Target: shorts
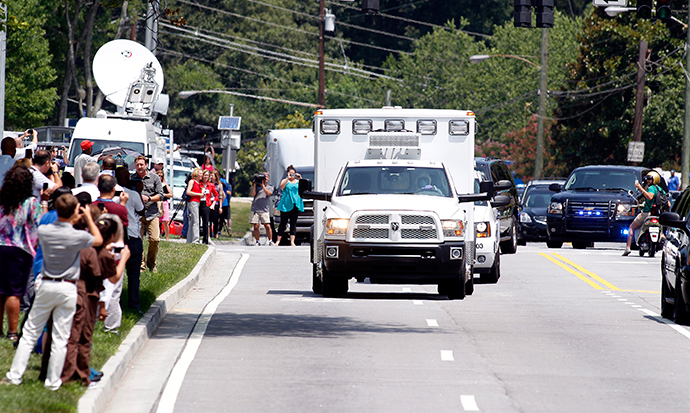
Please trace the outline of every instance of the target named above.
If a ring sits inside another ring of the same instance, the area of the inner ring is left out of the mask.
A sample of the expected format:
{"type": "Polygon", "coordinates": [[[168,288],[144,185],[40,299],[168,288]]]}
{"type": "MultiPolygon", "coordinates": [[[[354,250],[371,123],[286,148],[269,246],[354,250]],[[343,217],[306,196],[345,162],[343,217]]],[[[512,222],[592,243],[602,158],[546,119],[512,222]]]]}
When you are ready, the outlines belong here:
{"type": "Polygon", "coordinates": [[[250,219],[250,223],[253,224],[270,224],[270,216],[268,212],[261,212],[251,211],[250,219]]]}
{"type": "Polygon", "coordinates": [[[637,228],[641,227],[644,222],[649,215],[651,213],[647,212],[640,212],[635,218],[632,224],[633,225],[637,228]]]}

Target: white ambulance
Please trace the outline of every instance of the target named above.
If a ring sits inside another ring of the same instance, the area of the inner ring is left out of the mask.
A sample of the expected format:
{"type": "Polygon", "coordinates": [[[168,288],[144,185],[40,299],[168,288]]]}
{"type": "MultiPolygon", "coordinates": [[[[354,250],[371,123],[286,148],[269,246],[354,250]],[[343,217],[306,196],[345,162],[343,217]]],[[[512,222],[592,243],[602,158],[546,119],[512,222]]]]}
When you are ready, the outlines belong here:
{"type": "MultiPolygon", "coordinates": [[[[374,283],[438,284],[439,293],[454,299],[462,299],[473,292],[473,267],[475,263],[475,227],[473,214],[475,201],[492,199],[494,182],[481,182],[481,194],[474,194],[474,139],[476,124],[474,112],[462,110],[403,109],[399,107],[385,107],[381,109],[338,109],[317,111],[314,118],[315,148],[313,184],[305,179],[299,182],[303,198],[315,200],[311,258],[313,266],[313,292],[328,296],[338,296],[347,292],[349,279],[368,277],[374,283]]],[[[497,196],[493,204],[509,201],[497,196]]]]}

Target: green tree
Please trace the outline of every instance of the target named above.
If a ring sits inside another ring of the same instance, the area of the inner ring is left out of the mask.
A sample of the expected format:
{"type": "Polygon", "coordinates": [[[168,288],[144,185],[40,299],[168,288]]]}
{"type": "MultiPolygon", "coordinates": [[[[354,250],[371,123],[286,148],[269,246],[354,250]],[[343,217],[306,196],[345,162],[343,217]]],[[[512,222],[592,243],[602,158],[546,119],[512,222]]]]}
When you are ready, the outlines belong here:
{"type": "Polygon", "coordinates": [[[5,100],[5,130],[23,130],[33,126],[41,125],[51,116],[57,97],[55,87],[50,87],[56,78],[56,73],[43,27],[47,17],[42,11],[39,0],[18,0],[11,3],[8,10],[6,69],[5,100]]]}
{"type": "Polygon", "coordinates": [[[632,13],[611,19],[601,10],[595,10],[583,21],[578,58],[568,66],[570,74],[569,80],[561,91],[555,93],[558,100],[558,108],[555,113],[558,123],[553,130],[557,161],[570,169],[587,164],[627,164],[627,143],[632,140],[635,102],[635,91],[640,40],[647,40],[650,56],[645,66],[647,85],[643,120],[642,141],[646,143],[644,164],[651,166],[673,166],[677,162],[681,149],[684,73],[680,64],[683,58],[683,41],[671,37],[665,25],[639,19],[632,13]]]}
{"type": "Polygon", "coordinates": [[[285,119],[280,121],[276,123],[276,129],[301,128],[309,128],[311,125],[311,120],[306,118],[302,112],[296,112],[293,114],[289,114],[285,119]]]}

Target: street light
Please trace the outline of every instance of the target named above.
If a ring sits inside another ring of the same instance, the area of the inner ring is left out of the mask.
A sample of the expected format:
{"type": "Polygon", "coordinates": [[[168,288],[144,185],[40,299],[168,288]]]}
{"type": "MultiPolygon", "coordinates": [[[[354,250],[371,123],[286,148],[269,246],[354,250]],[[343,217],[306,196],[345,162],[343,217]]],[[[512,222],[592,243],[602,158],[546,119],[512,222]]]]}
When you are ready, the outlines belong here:
{"type": "Polygon", "coordinates": [[[317,108],[321,105],[309,103],[282,99],[269,97],[246,94],[238,92],[223,90],[188,90],[178,92],[177,96],[182,99],[186,99],[194,95],[201,93],[205,93],[226,94],[255,99],[259,100],[276,101],[274,102],[285,103],[300,106],[317,108]]]}
{"type": "Polygon", "coordinates": [[[541,55],[541,65],[538,65],[531,61],[521,56],[507,54],[485,55],[474,55],[469,58],[472,63],[478,63],[492,57],[503,57],[516,59],[527,63],[535,67],[540,70],[539,99],[538,118],[535,157],[534,178],[540,178],[543,172],[544,134],[544,125],[547,89],[547,61],[548,39],[548,28],[542,28],[541,55]]]}
{"type": "Polygon", "coordinates": [[[502,57],[518,59],[536,67],[536,68],[540,69],[540,66],[525,58],[520,56],[515,55],[501,54],[496,54],[492,55],[474,55],[469,58],[470,61],[475,64],[493,57],[502,57]]]}

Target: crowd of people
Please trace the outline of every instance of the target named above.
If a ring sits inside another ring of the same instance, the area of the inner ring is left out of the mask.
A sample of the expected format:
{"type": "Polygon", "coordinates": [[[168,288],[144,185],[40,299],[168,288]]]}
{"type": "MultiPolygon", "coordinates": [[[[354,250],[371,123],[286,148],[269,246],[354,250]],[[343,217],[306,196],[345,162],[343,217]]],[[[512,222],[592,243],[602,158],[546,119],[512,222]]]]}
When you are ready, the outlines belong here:
{"type": "MultiPolygon", "coordinates": [[[[75,170],[76,180],[67,171],[61,174],[55,151],[36,150],[35,144],[24,147],[14,138],[4,138],[0,144],[0,264],[3,269],[0,286],[0,329],[7,317],[7,331],[0,334],[14,342],[17,349],[10,369],[0,383],[20,385],[32,351],[40,348],[39,341],[45,350],[41,377],[45,380],[45,387],[55,391],[66,381],[75,380],[87,385],[100,379],[102,374],[90,368],[89,363],[93,332],[98,319],[103,322],[105,331],[117,333],[122,317],[120,302],[125,271],[128,282],[128,308],[140,312],[139,279],[142,271],[147,269],[155,274],[160,234],[160,221],[169,220],[168,210],[160,202],[172,197],[172,191],[164,182],[162,172],[163,160],[154,160],[154,170],[148,170],[148,159],[144,156],[137,157],[133,174],[125,167],[118,167],[111,156],[91,156],[92,142],[81,143],[83,154],[77,159],[81,167],[75,170]],[[148,236],[148,252],[143,252],[143,236],[148,236]],[[21,311],[27,312],[21,327],[19,321],[21,311]]],[[[26,136],[35,135],[35,131],[27,131],[26,136]]],[[[209,207],[213,208],[215,200],[210,200],[209,207]]]]}

